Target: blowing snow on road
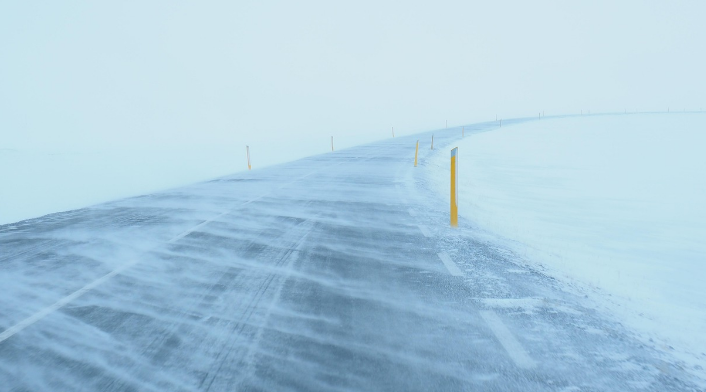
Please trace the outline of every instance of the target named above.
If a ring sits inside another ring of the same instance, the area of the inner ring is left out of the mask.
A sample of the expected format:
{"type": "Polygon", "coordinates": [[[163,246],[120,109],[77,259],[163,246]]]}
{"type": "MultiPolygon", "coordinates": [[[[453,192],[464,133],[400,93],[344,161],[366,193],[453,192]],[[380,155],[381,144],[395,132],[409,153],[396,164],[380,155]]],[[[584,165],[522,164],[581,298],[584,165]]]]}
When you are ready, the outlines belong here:
{"type": "MultiPolygon", "coordinates": [[[[512,390],[532,391],[615,390],[698,390],[703,387],[699,365],[661,346],[647,343],[631,324],[622,322],[602,300],[612,287],[585,295],[593,281],[561,280],[510,244],[475,216],[493,207],[474,201],[473,186],[487,193],[515,178],[506,166],[507,179],[493,175],[497,183],[478,184],[479,175],[461,174],[461,210],[458,230],[448,226],[448,201],[436,192],[449,182],[445,165],[450,147],[460,145],[461,170],[484,170],[482,156],[471,160],[473,141],[504,132],[532,132],[541,122],[505,121],[501,132],[495,122],[478,124],[459,128],[434,132],[435,150],[429,148],[432,132],[374,143],[172,190],[0,226],[3,299],[0,309],[0,384],[6,390],[90,390],[113,391],[144,390],[196,391],[247,390],[512,390]],[[421,140],[418,168],[413,166],[416,139],[421,140]]],[[[589,130],[614,120],[602,119],[551,120],[589,130]]],[[[578,268],[591,260],[577,259],[572,265],[578,268]]],[[[624,267],[625,280],[637,272],[624,267]]],[[[629,312],[641,312],[638,301],[629,312]]]]}
{"type": "Polygon", "coordinates": [[[684,0],[498,1],[242,1],[54,2],[28,0],[0,2],[0,392],[352,391],[654,391],[706,392],[706,176],[705,52],[706,2],[684,0]]]}

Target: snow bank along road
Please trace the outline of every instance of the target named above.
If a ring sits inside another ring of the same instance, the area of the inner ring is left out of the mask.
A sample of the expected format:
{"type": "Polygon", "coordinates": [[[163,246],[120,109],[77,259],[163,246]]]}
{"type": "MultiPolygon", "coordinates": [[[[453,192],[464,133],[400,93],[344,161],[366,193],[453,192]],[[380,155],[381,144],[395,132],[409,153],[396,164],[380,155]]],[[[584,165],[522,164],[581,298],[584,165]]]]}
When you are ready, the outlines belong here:
{"type": "MultiPolygon", "coordinates": [[[[47,216],[0,227],[0,390],[60,391],[389,390],[519,390],[523,391],[636,390],[700,390],[696,379],[663,354],[640,344],[629,332],[585,306],[584,299],[560,290],[551,279],[514,263],[511,254],[470,234],[461,218],[459,230],[449,229],[447,206],[422,185],[423,167],[412,168],[416,138],[406,136],[165,192],[47,216]]],[[[447,146],[461,136],[459,128],[435,132],[435,144],[444,150],[428,151],[429,134],[420,135],[420,160],[435,153],[448,154],[447,146]]],[[[465,133],[493,129],[494,122],[467,127],[465,133]]]]}
{"type": "MultiPolygon", "coordinates": [[[[588,294],[594,301],[649,344],[678,357],[684,367],[698,371],[706,367],[706,262],[706,176],[702,176],[706,165],[703,149],[706,144],[706,114],[694,113],[582,116],[535,121],[474,135],[456,143],[462,151],[459,212],[479,231],[489,232],[500,238],[493,239],[544,273],[588,294]]],[[[423,162],[425,174],[451,170],[447,154],[437,154],[423,162]]],[[[448,178],[427,175],[440,196],[448,197],[448,178]]]]}

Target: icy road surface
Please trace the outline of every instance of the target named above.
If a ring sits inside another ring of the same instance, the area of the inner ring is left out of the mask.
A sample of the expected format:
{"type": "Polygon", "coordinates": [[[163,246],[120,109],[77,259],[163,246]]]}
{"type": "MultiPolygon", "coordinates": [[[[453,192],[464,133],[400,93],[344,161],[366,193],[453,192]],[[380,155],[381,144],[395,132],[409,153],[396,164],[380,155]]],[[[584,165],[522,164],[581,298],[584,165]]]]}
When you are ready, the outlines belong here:
{"type": "MultiPolygon", "coordinates": [[[[671,358],[639,343],[627,330],[586,306],[587,300],[562,291],[553,280],[513,262],[512,254],[473,235],[462,218],[458,231],[448,228],[447,205],[420,185],[423,167],[413,167],[415,137],[405,137],[353,148],[170,191],[53,215],[0,227],[0,391],[218,391],[249,390],[394,391],[471,390],[510,391],[701,390],[694,375],[681,369],[671,358]]],[[[458,129],[435,132],[435,145],[446,146],[461,136],[458,129]]],[[[430,156],[427,134],[420,136],[420,160],[430,156]]],[[[466,128],[466,133],[494,128],[491,122],[466,128]]]]}

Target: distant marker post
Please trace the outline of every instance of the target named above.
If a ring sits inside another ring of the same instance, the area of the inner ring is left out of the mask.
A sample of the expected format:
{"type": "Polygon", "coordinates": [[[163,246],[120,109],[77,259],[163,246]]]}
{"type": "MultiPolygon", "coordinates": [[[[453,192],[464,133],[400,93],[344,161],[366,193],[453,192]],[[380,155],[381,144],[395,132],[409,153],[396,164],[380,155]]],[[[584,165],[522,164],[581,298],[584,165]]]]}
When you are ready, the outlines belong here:
{"type": "Polygon", "coordinates": [[[431,150],[435,149],[434,148],[434,137],[432,134],[431,143],[431,150]]]}
{"type": "Polygon", "coordinates": [[[331,148],[333,152],[334,150],[334,143],[333,136],[331,136],[331,148]]]}
{"type": "Polygon", "coordinates": [[[249,146],[246,146],[246,154],[247,158],[248,170],[251,170],[251,164],[249,150],[249,146]]]}
{"type": "Polygon", "coordinates": [[[450,198],[450,223],[451,227],[458,227],[458,210],[457,206],[458,194],[458,189],[457,185],[458,179],[458,149],[457,147],[451,150],[451,157],[450,198]]]}
{"type": "Polygon", "coordinates": [[[395,136],[394,131],[394,127],[392,127],[392,135],[393,139],[395,136]]]}
{"type": "Polygon", "coordinates": [[[419,143],[418,139],[416,145],[415,154],[414,167],[417,167],[418,157],[418,151],[419,143]]]}

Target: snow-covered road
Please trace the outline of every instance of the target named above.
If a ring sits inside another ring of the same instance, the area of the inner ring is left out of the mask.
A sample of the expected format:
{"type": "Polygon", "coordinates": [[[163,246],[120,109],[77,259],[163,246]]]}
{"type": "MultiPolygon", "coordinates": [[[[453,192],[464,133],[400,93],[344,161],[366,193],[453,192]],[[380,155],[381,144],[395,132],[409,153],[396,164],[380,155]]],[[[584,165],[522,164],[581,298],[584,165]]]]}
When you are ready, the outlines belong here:
{"type": "MultiPolygon", "coordinates": [[[[554,280],[514,262],[513,254],[474,234],[462,218],[458,230],[449,229],[447,207],[425,184],[423,166],[413,168],[415,137],[396,138],[174,190],[0,226],[0,390],[70,391],[379,390],[409,391],[452,390],[542,391],[617,390],[698,390],[697,381],[664,353],[645,346],[623,327],[586,306],[588,299],[563,291],[554,280]]],[[[460,129],[435,131],[435,145],[447,146],[461,136],[460,129]]],[[[420,135],[420,160],[449,150],[431,151],[425,142],[432,133],[420,135]]],[[[494,122],[465,128],[466,134],[494,128],[494,122]]]]}

